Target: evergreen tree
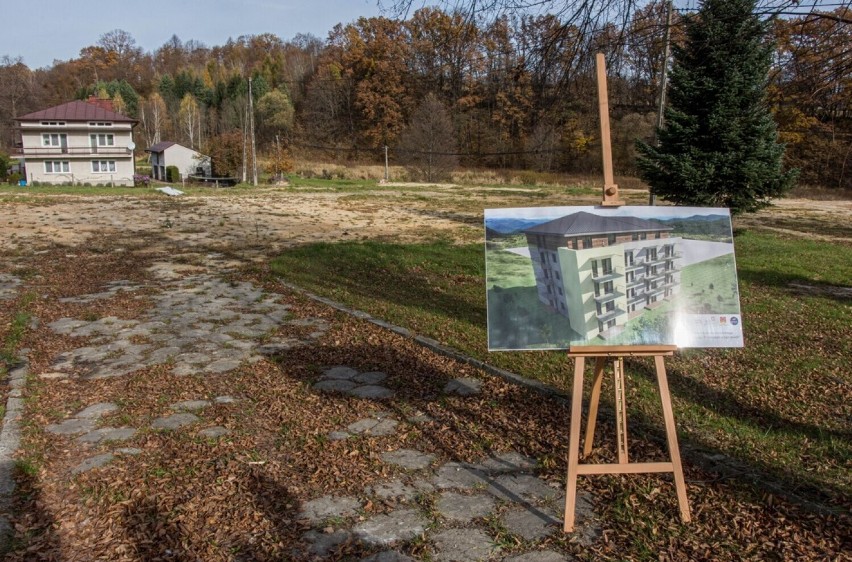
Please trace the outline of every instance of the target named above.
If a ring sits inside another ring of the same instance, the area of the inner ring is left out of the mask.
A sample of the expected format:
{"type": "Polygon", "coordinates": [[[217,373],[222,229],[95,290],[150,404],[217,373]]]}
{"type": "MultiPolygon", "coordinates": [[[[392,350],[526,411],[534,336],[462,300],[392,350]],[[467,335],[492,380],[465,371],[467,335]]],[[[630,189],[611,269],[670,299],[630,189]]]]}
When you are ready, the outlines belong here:
{"type": "Polygon", "coordinates": [[[765,93],[773,46],[767,39],[767,26],[754,14],[755,0],[704,0],[698,13],[687,18],[685,24],[686,39],[683,45],[675,47],[668,106],[664,128],[658,131],[659,147],[638,142],[640,155],[637,162],[641,176],[659,196],[676,204],[729,207],[733,213],[752,212],[769,204],[771,198],[782,196],[793,184],[797,171],[782,171],[783,145],[778,144],[776,126],[765,99],[765,93]]]}

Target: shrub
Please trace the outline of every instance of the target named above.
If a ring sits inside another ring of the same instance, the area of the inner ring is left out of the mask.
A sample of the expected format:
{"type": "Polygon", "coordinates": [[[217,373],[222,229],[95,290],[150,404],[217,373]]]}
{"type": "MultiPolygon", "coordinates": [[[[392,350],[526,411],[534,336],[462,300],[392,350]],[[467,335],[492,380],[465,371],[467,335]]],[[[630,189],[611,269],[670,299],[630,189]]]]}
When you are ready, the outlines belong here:
{"type": "Polygon", "coordinates": [[[181,176],[179,170],[177,166],[166,166],[166,180],[171,183],[180,182],[181,180],[181,176]]]}
{"type": "Polygon", "coordinates": [[[150,177],[147,175],[136,174],[133,176],[134,182],[134,186],[141,186],[148,187],[150,183],[150,177]]]}
{"type": "Polygon", "coordinates": [[[9,184],[17,185],[22,178],[22,177],[19,173],[15,172],[8,175],[7,179],[9,184]]]}

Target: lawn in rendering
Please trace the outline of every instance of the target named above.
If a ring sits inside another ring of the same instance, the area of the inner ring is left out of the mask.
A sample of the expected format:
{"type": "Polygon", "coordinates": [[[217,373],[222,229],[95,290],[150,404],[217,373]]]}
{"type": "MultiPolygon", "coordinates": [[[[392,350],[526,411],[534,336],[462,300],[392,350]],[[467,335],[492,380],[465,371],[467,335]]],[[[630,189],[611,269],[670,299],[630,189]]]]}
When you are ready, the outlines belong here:
{"type": "Polygon", "coordinates": [[[489,350],[565,349],[573,345],[676,345],[680,347],[742,347],[743,341],[730,214],[727,209],[675,207],[541,207],[485,210],[486,274],[489,350]]]}

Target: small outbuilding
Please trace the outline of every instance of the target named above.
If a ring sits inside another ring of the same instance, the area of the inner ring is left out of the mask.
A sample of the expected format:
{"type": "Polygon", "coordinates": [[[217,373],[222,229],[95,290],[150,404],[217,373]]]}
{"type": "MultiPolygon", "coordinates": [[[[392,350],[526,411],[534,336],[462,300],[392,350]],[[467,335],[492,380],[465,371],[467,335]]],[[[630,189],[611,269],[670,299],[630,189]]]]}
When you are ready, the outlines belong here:
{"type": "Polygon", "coordinates": [[[145,150],[150,154],[150,160],[153,178],[160,181],[166,181],[166,167],[171,166],[176,166],[180,172],[183,179],[192,176],[208,177],[212,175],[210,157],[202,154],[192,149],[170,141],[164,141],[155,144],[145,150]]]}

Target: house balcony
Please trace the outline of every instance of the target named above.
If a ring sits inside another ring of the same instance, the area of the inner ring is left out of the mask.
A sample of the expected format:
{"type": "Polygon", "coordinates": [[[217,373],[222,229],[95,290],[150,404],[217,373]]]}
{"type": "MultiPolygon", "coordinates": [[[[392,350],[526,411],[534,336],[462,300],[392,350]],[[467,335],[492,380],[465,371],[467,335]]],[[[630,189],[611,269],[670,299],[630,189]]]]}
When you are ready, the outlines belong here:
{"type": "Polygon", "coordinates": [[[101,147],[95,147],[88,146],[84,147],[36,147],[38,148],[26,147],[19,150],[23,157],[46,158],[78,156],[82,157],[93,156],[129,156],[133,153],[126,147],[113,146],[101,147]]]}
{"type": "Polygon", "coordinates": [[[616,291],[609,293],[594,297],[595,302],[602,304],[616,299],[623,296],[623,293],[616,291]]]}

